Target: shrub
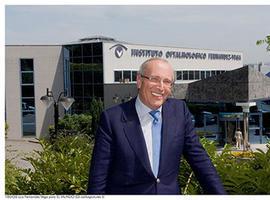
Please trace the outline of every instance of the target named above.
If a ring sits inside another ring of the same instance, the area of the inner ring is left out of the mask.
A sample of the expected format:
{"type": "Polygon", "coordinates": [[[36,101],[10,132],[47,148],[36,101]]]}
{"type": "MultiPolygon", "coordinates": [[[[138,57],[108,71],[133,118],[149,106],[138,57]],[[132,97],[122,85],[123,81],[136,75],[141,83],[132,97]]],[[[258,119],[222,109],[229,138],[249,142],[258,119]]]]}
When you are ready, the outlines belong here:
{"type": "MultiPolygon", "coordinates": [[[[88,181],[89,163],[93,146],[93,142],[88,135],[80,135],[73,136],[60,136],[52,143],[45,140],[39,140],[43,151],[36,151],[37,156],[25,158],[32,164],[34,170],[26,169],[18,169],[9,162],[11,161],[6,161],[6,194],[39,194],[43,195],[52,194],[86,194],[86,190],[88,181]]],[[[201,142],[208,153],[221,178],[221,179],[228,194],[270,194],[270,187],[269,183],[270,177],[270,147],[269,143],[267,152],[259,151],[250,154],[254,156],[250,159],[244,159],[233,154],[231,150],[232,146],[226,144],[222,152],[217,153],[215,143],[202,137],[201,142]]],[[[181,162],[181,167],[179,175],[181,189],[183,194],[202,194],[203,192],[187,161],[184,158],[181,162]]]]}
{"type": "MultiPolygon", "coordinates": [[[[268,149],[266,153],[260,150],[256,152],[236,153],[232,152],[232,145],[225,145],[224,150],[219,154],[217,153],[214,141],[208,141],[204,137],[200,140],[202,144],[208,153],[221,178],[226,191],[230,194],[235,194],[239,195],[246,194],[270,194],[270,187],[269,183],[270,177],[270,147],[268,144],[268,149]]],[[[202,190],[191,169],[189,165],[185,159],[183,159],[181,165],[180,173],[179,178],[181,188],[183,194],[202,194],[202,190]]]]}
{"type": "MultiPolygon", "coordinates": [[[[180,167],[180,172],[178,178],[179,181],[182,194],[188,194],[192,195],[197,194],[201,194],[204,192],[203,191],[192,170],[188,163],[185,159],[182,159],[180,167]]],[[[217,154],[215,142],[208,140],[205,138],[201,138],[200,140],[204,148],[205,148],[209,155],[212,160],[215,160],[217,154]]]]}
{"type": "Polygon", "coordinates": [[[24,158],[32,164],[34,170],[26,169],[22,169],[25,175],[20,177],[21,183],[16,194],[37,194],[42,195],[65,194],[85,194],[88,181],[89,160],[90,160],[93,144],[88,135],[77,135],[75,136],[67,136],[65,137],[61,136],[55,140],[53,144],[45,140],[39,140],[42,147],[42,151],[36,151],[37,156],[24,158]]]}
{"type": "Polygon", "coordinates": [[[5,137],[7,137],[8,132],[9,128],[8,124],[5,122],[5,137]]]}
{"type": "Polygon", "coordinates": [[[19,184],[18,180],[21,178],[22,174],[21,175],[21,170],[17,168],[14,164],[11,163],[11,161],[6,159],[5,162],[5,193],[8,194],[18,194],[20,185],[19,184]]]}
{"type": "Polygon", "coordinates": [[[99,99],[93,98],[90,105],[90,112],[89,110],[91,117],[92,115],[92,127],[91,125],[92,130],[90,131],[92,131],[92,135],[94,136],[98,127],[99,119],[100,121],[100,116],[104,108],[104,106],[102,101],[99,97],[99,99]]]}
{"type": "Polygon", "coordinates": [[[251,151],[232,151],[231,154],[236,158],[252,158],[256,155],[251,151]]]}
{"type": "Polygon", "coordinates": [[[66,115],[61,119],[59,120],[58,127],[58,134],[57,136],[55,135],[54,126],[49,127],[49,133],[51,138],[56,138],[60,136],[72,135],[85,134],[91,137],[93,137],[91,130],[92,118],[90,115],[84,114],[77,114],[69,115],[70,114],[66,115]]]}

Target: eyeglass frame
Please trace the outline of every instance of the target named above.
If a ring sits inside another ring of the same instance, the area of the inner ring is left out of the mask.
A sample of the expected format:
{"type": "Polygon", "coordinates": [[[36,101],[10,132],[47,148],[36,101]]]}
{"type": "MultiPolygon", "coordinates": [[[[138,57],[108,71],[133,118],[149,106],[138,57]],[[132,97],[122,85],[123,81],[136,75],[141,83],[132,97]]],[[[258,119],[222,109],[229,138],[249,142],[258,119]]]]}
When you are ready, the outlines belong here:
{"type": "Polygon", "coordinates": [[[172,87],[174,85],[174,81],[172,81],[168,79],[163,79],[158,76],[146,76],[142,74],[139,75],[143,78],[149,79],[148,80],[152,83],[157,84],[162,82],[164,85],[164,86],[168,87],[172,87]],[[166,81],[168,82],[163,82],[166,81]]]}

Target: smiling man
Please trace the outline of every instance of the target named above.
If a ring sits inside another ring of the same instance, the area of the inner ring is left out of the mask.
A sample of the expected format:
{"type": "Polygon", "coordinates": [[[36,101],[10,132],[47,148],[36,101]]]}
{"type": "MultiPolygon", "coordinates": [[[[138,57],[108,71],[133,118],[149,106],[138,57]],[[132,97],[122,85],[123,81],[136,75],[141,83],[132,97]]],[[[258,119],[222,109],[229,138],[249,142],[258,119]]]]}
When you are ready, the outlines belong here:
{"type": "Polygon", "coordinates": [[[173,68],[166,60],[158,58],[152,58],[143,63],[137,76],[137,80],[138,96],[130,101],[113,107],[104,111],[101,116],[99,127],[96,134],[95,143],[90,170],[87,194],[181,194],[178,181],[178,177],[180,160],[182,155],[187,159],[203,189],[205,194],[226,194],[219,177],[210,159],[200,143],[197,135],[195,134],[190,112],[183,101],[169,98],[174,81],[174,72],[173,68]]]}

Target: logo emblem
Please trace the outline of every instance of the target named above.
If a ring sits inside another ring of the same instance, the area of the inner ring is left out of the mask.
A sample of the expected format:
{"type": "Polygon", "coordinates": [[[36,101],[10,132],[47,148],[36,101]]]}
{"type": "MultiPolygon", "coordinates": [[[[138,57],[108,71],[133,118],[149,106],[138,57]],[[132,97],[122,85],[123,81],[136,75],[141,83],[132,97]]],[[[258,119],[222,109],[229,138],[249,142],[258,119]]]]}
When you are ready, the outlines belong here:
{"type": "Polygon", "coordinates": [[[121,58],[122,54],[123,56],[124,50],[127,51],[127,47],[124,47],[126,46],[119,44],[117,44],[115,45],[111,47],[110,46],[110,50],[113,48],[115,48],[115,55],[117,58],[121,58]]]}

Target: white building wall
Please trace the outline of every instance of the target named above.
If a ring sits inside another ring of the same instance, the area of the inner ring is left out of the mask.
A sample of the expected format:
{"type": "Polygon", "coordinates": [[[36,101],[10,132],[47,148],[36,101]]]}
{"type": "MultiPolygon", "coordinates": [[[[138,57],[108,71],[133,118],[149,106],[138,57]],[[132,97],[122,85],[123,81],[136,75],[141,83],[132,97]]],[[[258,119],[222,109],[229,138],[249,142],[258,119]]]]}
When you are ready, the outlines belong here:
{"type": "Polygon", "coordinates": [[[128,44],[114,43],[107,43],[103,42],[103,49],[104,79],[105,84],[114,82],[114,70],[122,70],[126,69],[133,70],[138,70],[140,65],[147,59],[151,58],[152,55],[146,54],[139,56],[140,52],[136,56],[132,56],[134,52],[149,50],[155,51],[159,53],[162,52],[161,58],[167,59],[173,66],[175,70],[232,70],[243,66],[243,55],[241,52],[227,51],[222,51],[202,49],[181,48],[163,47],[159,46],[141,45],[128,44]],[[199,58],[200,57],[186,58],[182,57],[182,58],[176,57],[176,52],[194,53],[198,55],[205,56],[205,59],[199,58]],[[233,55],[234,59],[227,60],[217,59],[210,59],[210,55],[217,54],[233,55]],[[116,44],[120,44],[127,48],[126,50],[122,48],[122,52],[120,51],[116,52],[115,49],[117,48],[116,44]],[[119,58],[114,54],[120,55],[119,58]]]}
{"type": "MultiPolygon", "coordinates": [[[[49,124],[53,124],[53,105],[48,110],[45,105],[41,102],[40,97],[46,94],[46,88],[52,89],[55,95],[58,95],[63,89],[63,63],[62,46],[55,45],[51,46],[23,45],[17,45],[13,46],[6,46],[6,66],[5,71],[6,95],[5,99],[6,115],[6,121],[9,126],[8,139],[25,139],[22,135],[21,97],[20,72],[20,58],[29,58],[34,60],[34,77],[35,99],[36,121],[36,137],[39,138],[47,135],[47,129],[49,124]]],[[[60,113],[63,113],[63,109],[60,107],[60,113]]],[[[25,138],[29,140],[29,137],[25,138]]]]}

